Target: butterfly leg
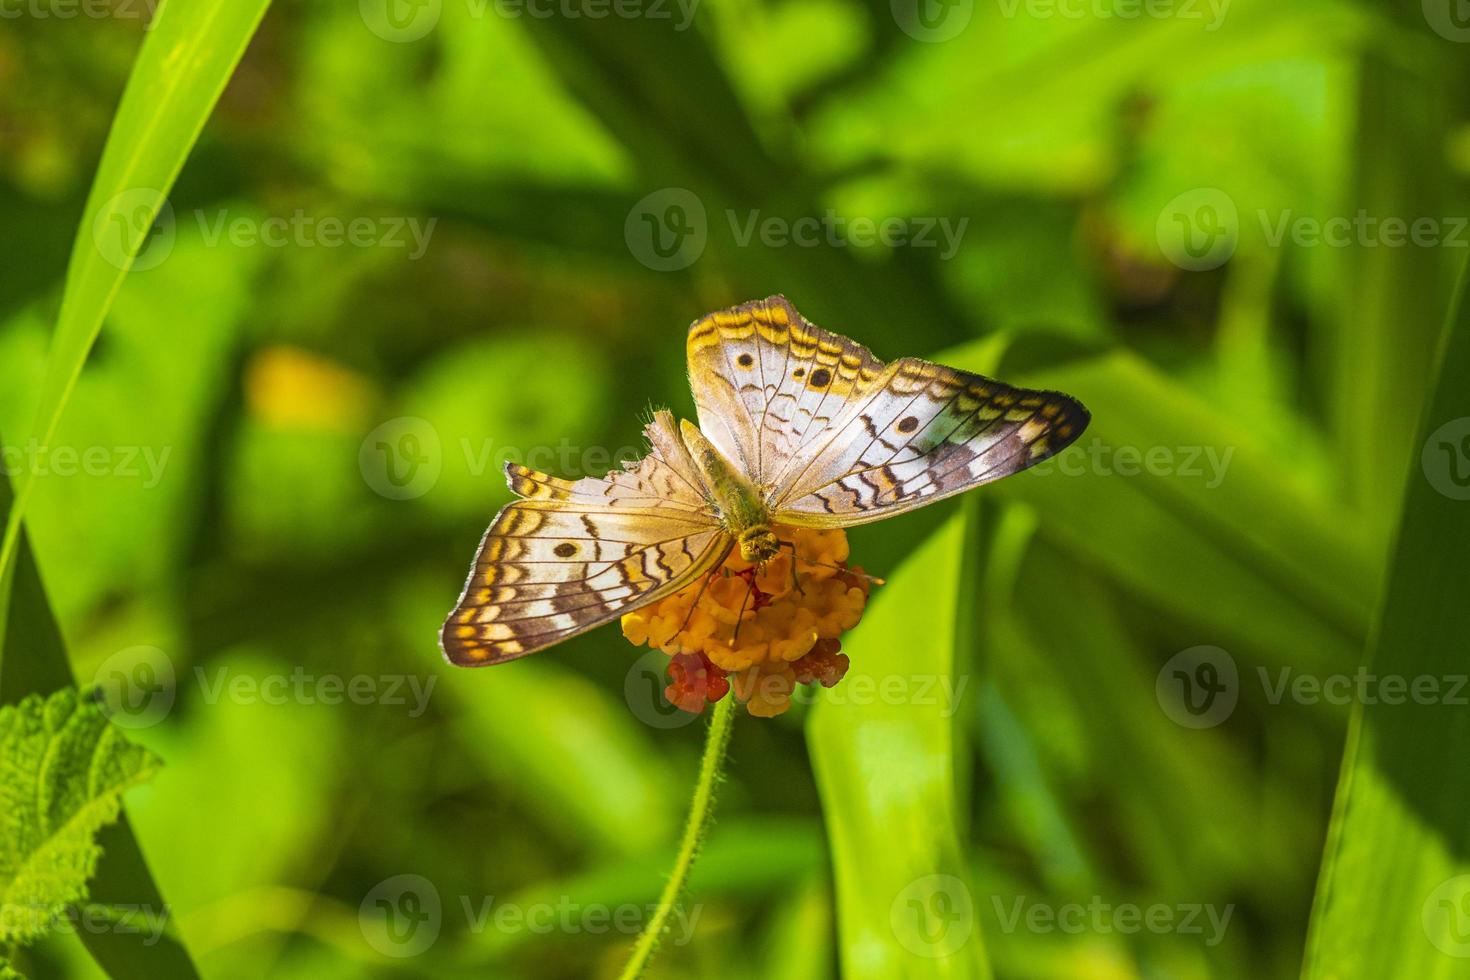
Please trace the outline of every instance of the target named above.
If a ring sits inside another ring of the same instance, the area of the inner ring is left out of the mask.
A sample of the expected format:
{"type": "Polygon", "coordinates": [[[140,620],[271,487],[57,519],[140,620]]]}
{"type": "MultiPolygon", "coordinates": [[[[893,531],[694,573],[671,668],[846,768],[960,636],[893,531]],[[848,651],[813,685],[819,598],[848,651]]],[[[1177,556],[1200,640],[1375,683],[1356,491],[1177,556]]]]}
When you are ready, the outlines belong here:
{"type": "Polygon", "coordinates": [[[794,542],[780,541],[777,547],[789,548],[791,552],[791,577],[793,590],[798,594],[805,595],[804,590],[800,584],[797,572],[798,559],[796,547],[794,542]]]}
{"type": "Polygon", "coordinates": [[[743,600],[731,637],[727,645],[733,648],[738,638],[740,628],[743,622],[743,615],[756,589],[753,576],[749,580],[749,588],[746,595],[743,600]]]}
{"type": "Polygon", "coordinates": [[[692,618],[693,613],[708,587],[711,580],[718,572],[712,572],[705,577],[702,584],[691,605],[683,623],[680,628],[679,632],[682,633],[687,629],[692,618]]]}

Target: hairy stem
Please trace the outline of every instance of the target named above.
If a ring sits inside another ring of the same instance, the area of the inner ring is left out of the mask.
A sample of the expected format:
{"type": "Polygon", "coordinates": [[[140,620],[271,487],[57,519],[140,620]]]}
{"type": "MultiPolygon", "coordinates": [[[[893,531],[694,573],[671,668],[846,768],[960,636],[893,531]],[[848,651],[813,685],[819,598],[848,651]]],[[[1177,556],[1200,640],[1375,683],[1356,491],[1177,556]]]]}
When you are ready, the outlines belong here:
{"type": "Polygon", "coordinates": [[[635,980],[643,974],[656,949],[677,901],[686,884],[712,814],[716,784],[719,780],[732,728],[736,699],[731,692],[715,704],[687,821],[673,868],[661,895],[655,912],[640,935],[629,960],[620,976],[621,980],[635,980]]]}

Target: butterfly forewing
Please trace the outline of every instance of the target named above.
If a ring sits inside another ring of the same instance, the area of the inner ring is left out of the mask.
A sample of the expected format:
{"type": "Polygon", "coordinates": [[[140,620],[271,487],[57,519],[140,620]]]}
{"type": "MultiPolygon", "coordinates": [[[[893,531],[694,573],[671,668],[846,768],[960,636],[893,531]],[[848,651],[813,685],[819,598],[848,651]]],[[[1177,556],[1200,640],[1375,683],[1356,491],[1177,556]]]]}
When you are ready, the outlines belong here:
{"type": "Polygon", "coordinates": [[[690,379],[702,431],[728,459],[741,466],[756,486],[774,487],[802,455],[803,448],[822,433],[878,376],[883,366],[863,345],[811,325],[782,297],[777,296],[706,316],[691,327],[687,342],[690,379]]]}
{"type": "Polygon", "coordinates": [[[886,365],[857,343],[811,325],[781,296],[715,313],[694,324],[689,335],[689,368],[702,428],[764,491],[777,523],[846,526],[880,519],[1000,478],[1044,460],[1077,439],[1089,420],[1085,408],[1061,393],[1019,389],[978,375],[907,357],[886,365]]]}

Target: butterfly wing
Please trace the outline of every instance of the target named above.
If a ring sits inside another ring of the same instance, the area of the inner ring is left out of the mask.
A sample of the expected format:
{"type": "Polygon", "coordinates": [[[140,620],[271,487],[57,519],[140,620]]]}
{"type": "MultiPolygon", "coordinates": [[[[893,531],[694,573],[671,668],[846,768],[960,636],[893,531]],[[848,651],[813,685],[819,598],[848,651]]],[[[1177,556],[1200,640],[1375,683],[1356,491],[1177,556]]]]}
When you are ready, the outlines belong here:
{"type": "Polygon", "coordinates": [[[775,296],[706,316],[692,325],[687,338],[688,367],[701,430],[727,459],[741,466],[754,484],[768,489],[777,485],[783,470],[810,442],[819,439],[855,398],[874,383],[884,367],[864,346],[809,324],[784,297],[775,296]]]}
{"type": "Polygon", "coordinates": [[[664,440],[672,431],[672,418],[661,412],[649,429],[655,449],[626,472],[569,482],[510,463],[506,469],[511,489],[524,498],[503,507],[485,533],[460,601],[443,626],[440,643],[449,661],[461,666],[485,666],[531,654],[678,591],[721,562],[732,545],[675,448],[664,440]]]}
{"type": "Polygon", "coordinates": [[[702,430],[728,458],[741,463],[764,492],[777,522],[810,526],[850,526],[890,516],[1008,475],[1049,458],[1076,439],[1090,420],[1079,402],[1061,393],[1016,388],[982,376],[908,357],[885,365],[860,344],[809,324],[784,297],[777,296],[710,315],[692,325],[688,340],[689,368],[702,430]]]}
{"type": "Polygon", "coordinates": [[[848,527],[895,515],[1013,474],[1050,458],[1077,439],[1091,420],[1088,411],[1072,397],[1058,392],[1016,388],[986,377],[913,358],[904,358],[889,365],[875,383],[803,451],[803,461],[788,470],[770,502],[777,522],[801,526],[848,527]]]}

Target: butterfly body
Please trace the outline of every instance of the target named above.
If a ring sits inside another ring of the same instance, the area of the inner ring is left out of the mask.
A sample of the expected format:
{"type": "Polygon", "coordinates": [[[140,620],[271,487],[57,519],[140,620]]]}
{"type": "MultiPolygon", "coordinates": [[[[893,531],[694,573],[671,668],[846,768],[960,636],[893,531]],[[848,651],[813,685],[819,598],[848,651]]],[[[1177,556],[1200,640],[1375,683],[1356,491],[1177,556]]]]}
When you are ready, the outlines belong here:
{"type": "Polygon", "coordinates": [[[1074,398],[1058,392],[1021,389],[987,377],[909,357],[883,363],[861,344],[811,325],[784,297],[775,296],[708,315],[692,325],[685,342],[699,425],[657,411],[646,429],[650,453],[605,477],[567,481],[514,464],[507,465],[508,485],[519,498],[500,510],[487,530],[459,603],[444,625],[440,643],[451,662],[467,667],[494,664],[535,652],[697,583],[736,548],[746,561],[761,563],[777,554],[776,526],[844,528],[894,516],[1025,469],[1060,452],[1083,432],[1091,416],[1074,398]]]}
{"type": "Polygon", "coordinates": [[[725,530],[737,544],[745,561],[763,562],[775,556],[778,547],[776,536],[770,526],[770,516],[761,491],[739,472],[738,468],[721,454],[694,424],[687,420],[680,420],[680,436],[704,482],[704,487],[725,530]]]}

